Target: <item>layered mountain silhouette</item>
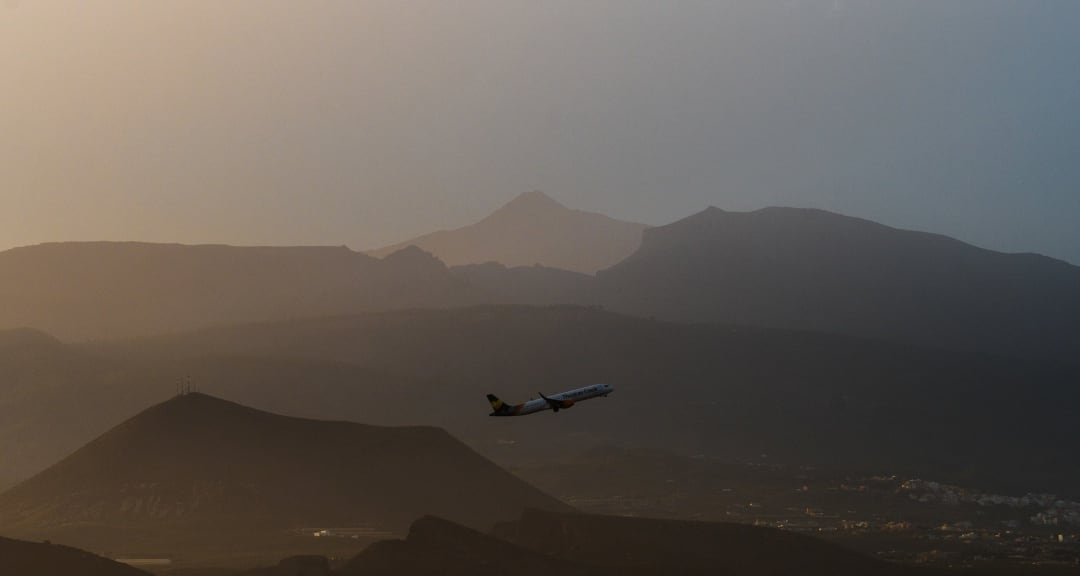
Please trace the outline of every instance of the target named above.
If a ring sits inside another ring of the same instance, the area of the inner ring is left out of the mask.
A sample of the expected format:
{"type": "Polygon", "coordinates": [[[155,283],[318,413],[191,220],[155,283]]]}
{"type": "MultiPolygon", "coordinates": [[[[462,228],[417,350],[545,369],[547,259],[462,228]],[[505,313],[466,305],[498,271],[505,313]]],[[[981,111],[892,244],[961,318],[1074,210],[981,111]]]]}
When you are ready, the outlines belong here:
{"type": "Polygon", "coordinates": [[[237,546],[262,536],[313,526],[355,527],[402,532],[414,518],[431,512],[477,528],[511,518],[530,505],[564,511],[567,507],[499,468],[439,429],[428,427],[378,427],[346,422],[304,420],[266,413],[195,392],[175,398],[138,414],[50,468],[0,496],[0,532],[101,547],[129,545],[129,538],[150,543],[185,538],[226,538],[237,546]]]}
{"type": "Polygon", "coordinates": [[[451,266],[495,262],[511,267],[537,265],[588,274],[615,264],[634,252],[640,244],[646,225],[618,220],[600,214],[567,208],[542,192],[535,191],[522,194],[481,221],[459,229],[436,232],[370,252],[373,256],[382,257],[412,245],[432,253],[451,266]]]}
{"type": "Polygon", "coordinates": [[[0,538],[0,574],[23,576],[149,576],[146,572],[73,548],[45,543],[36,543],[0,538]]]}
{"type": "Polygon", "coordinates": [[[503,465],[541,457],[556,460],[603,445],[650,447],[734,459],[759,458],[764,452],[774,462],[874,473],[909,475],[1013,494],[1040,490],[1074,496],[1080,477],[1080,463],[1074,458],[1080,426],[1070,411],[1080,400],[1076,367],[997,356],[918,348],[841,336],[705,324],[688,325],[633,318],[593,308],[504,306],[446,310],[419,310],[239,326],[111,344],[63,345],[51,355],[24,362],[17,378],[0,381],[0,389],[13,391],[0,396],[0,424],[19,435],[0,435],[4,454],[18,454],[18,447],[33,445],[36,460],[3,458],[0,468],[10,478],[14,462],[23,461],[18,473],[23,479],[123,420],[126,415],[174,391],[177,377],[190,376],[202,389],[261,409],[318,419],[343,419],[381,425],[420,424],[440,426],[503,465]],[[513,419],[488,419],[487,392],[512,401],[599,382],[615,385],[616,393],[564,412],[513,419]]]}
{"type": "Polygon", "coordinates": [[[711,321],[743,325],[819,331],[885,339],[924,346],[1066,360],[1080,358],[1080,267],[1034,254],[1005,254],[978,248],[944,236],[896,229],[865,220],[817,210],[772,208],[742,214],[711,208],[681,221],[647,230],[640,250],[599,275],[601,300],[611,308],[638,315],[693,322],[711,321]]]}
{"type": "MultiPolygon", "coordinates": [[[[590,268],[538,257],[447,267],[436,255],[455,262],[491,259],[448,256],[424,242],[387,252],[382,260],[343,248],[247,248],[116,243],[48,244],[0,252],[0,328],[34,327],[64,340],[87,340],[183,331],[215,325],[414,308],[443,308],[483,304],[598,305],[633,315],[682,322],[703,322],[836,333],[919,346],[1074,362],[1080,357],[1080,267],[1037,255],[996,253],[937,235],[895,229],[868,221],[815,210],[772,208],[742,214],[712,208],[671,224],[646,230],[639,249],[596,276],[573,271],[590,268]],[[546,265],[514,266],[530,260],[546,265]]],[[[585,254],[606,243],[581,236],[614,237],[605,224],[585,216],[578,235],[546,220],[570,212],[540,194],[530,192],[494,214],[477,230],[497,229],[509,236],[543,237],[575,254],[585,254]]],[[[493,250],[514,249],[514,241],[475,240],[493,250]]]]}

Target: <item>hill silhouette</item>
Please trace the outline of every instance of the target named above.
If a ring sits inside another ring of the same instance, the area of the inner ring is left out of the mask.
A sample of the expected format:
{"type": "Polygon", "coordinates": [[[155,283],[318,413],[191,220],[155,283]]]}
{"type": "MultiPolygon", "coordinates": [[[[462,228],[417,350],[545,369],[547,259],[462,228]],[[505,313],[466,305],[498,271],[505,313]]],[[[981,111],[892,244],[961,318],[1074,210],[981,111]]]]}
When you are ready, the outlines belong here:
{"type": "Polygon", "coordinates": [[[432,253],[450,266],[496,262],[509,267],[541,265],[548,267],[589,274],[617,263],[630,254],[639,246],[645,225],[617,220],[604,215],[567,208],[542,192],[534,191],[522,194],[477,223],[455,230],[439,231],[370,252],[373,256],[382,257],[411,245],[432,253]]]}
{"type": "Polygon", "coordinates": [[[371,545],[335,573],[344,576],[411,576],[430,575],[453,576],[541,576],[555,574],[571,576],[582,576],[598,574],[596,570],[569,561],[528,550],[480,532],[437,517],[428,516],[416,520],[412,525],[406,539],[381,541],[371,545]]]}
{"type": "Polygon", "coordinates": [[[186,394],[143,411],[50,468],[0,496],[0,529],[7,533],[101,547],[129,546],[129,538],[150,543],[194,536],[228,540],[239,547],[261,536],[313,526],[342,526],[403,532],[414,517],[433,512],[478,528],[516,516],[526,505],[565,510],[565,506],[512,476],[439,429],[428,427],[376,427],[347,422],[305,420],[266,413],[202,394],[186,394]]]}
{"type": "Polygon", "coordinates": [[[329,560],[325,556],[307,555],[289,557],[281,560],[274,566],[254,568],[240,573],[234,576],[329,576],[333,573],[331,569],[329,560]]]}
{"type": "Polygon", "coordinates": [[[0,538],[0,574],[19,576],[149,576],[146,572],[73,548],[45,543],[36,543],[0,538]]]}
{"type": "Polygon", "coordinates": [[[770,208],[742,214],[711,208],[672,224],[646,230],[640,250],[599,275],[603,302],[614,309],[638,315],[693,322],[710,321],[746,325],[828,332],[887,339],[922,346],[1066,360],[1080,359],[1080,267],[1033,254],[1005,254],[978,248],[944,236],[896,229],[865,220],[817,210],[770,208]]]}

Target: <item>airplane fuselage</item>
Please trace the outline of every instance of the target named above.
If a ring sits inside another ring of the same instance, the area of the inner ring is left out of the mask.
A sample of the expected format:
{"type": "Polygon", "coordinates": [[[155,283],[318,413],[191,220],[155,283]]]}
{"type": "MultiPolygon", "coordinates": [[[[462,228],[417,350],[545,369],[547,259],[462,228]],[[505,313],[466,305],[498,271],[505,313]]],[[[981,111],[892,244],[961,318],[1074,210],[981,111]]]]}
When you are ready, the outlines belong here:
{"type": "Polygon", "coordinates": [[[605,384],[596,384],[548,396],[541,395],[539,399],[532,399],[526,402],[514,405],[505,403],[490,395],[488,396],[493,408],[492,416],[522,416],[546,410],[553,410],[557,412],[561,409],[568,409],[578,402],[594,398],[607,396],[614,390],[613,386],[605,384]]]}

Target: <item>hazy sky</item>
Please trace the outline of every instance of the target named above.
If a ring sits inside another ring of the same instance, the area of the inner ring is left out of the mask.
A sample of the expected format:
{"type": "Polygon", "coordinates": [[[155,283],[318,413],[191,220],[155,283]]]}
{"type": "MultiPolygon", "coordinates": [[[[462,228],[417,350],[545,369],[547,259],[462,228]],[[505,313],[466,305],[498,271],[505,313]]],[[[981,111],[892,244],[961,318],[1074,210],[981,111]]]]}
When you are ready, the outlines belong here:
{"type": "Polygon", "coordinates": [[[356,0],[339,2],[255,0],[61,2],[0,0],[0,248],[54,240],[105,239],[253,244],[346,244],[362,250],[475,220],[522,191],[540,189],[571,206],[661,225],[712,205],[736,211],[778,205],[817,207],[953,236],[998,250],[1041,252],[1080,264],[1080,3],[1075,0],[687,1],[356,0]]]}

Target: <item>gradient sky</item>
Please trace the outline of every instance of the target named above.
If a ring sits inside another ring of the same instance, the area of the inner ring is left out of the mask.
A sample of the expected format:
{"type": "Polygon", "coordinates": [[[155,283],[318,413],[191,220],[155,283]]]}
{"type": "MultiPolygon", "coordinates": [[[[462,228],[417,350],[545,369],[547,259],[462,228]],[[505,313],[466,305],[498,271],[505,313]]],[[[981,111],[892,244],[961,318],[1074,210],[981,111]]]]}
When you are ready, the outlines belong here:
{"type": "Polygon", "coordinates": [[[1080,264],[1080,2],[1073,0],[812,1],[384,0],[328,2],[245,0],[63,2],[0,0],[0,248],[57,240],[117,239],[248,244],[345,244],[362,250],[474,221],[521,192],[540,189],[570,206],[660,225],[713,205],[734,211],[782,205],[823,208],[903,227],[939,232],[997,250],[1039,252],[1080,264]]]}

